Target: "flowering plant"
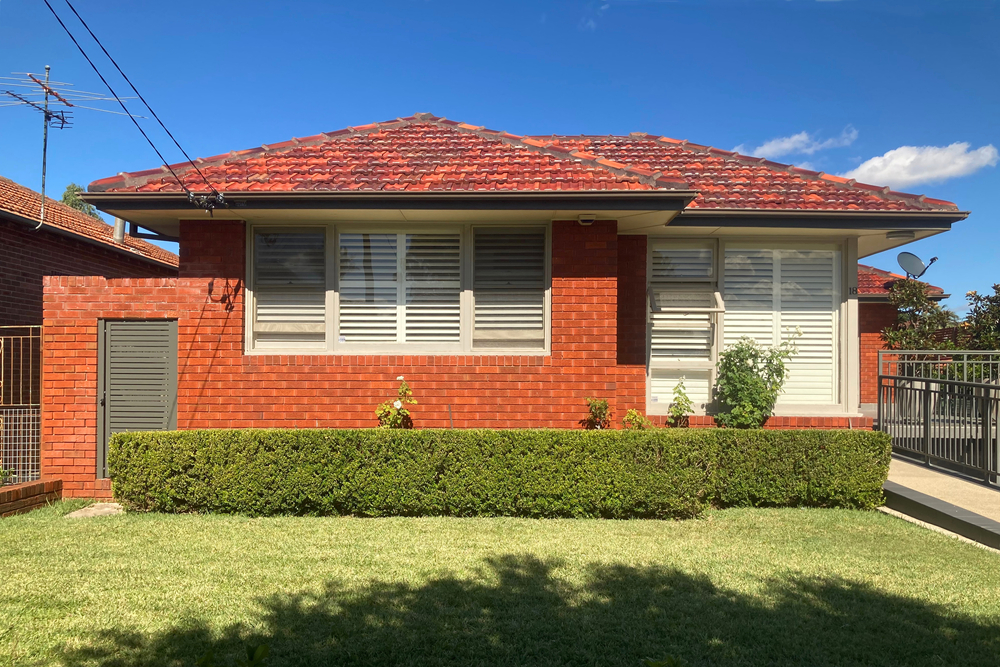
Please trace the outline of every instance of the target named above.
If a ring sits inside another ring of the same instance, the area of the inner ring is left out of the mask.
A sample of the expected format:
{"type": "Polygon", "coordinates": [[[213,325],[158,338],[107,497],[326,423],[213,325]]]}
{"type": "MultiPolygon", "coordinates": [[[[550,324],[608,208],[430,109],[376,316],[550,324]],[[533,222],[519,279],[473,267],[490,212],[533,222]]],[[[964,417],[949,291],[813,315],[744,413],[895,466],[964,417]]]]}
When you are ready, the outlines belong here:
{"type": "Polygon", "coordinates": [[[404,406],[418,403],[412,396],[412,391],[402,375],[396,378],[400,383],[397,393],[398,398],[394,401],[387,401],[378,406],[375,411],[380,428],[409,429],[413,428],[413,422],[409,410],[404,406]]]}

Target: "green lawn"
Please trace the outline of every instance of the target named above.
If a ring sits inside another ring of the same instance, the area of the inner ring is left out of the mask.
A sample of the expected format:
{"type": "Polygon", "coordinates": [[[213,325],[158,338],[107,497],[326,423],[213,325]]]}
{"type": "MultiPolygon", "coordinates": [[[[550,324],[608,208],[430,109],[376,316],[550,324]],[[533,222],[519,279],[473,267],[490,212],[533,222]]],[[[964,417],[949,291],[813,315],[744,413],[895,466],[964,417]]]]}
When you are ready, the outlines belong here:
{"type": "Polygon", "coordinates": [[[269,644],[268,665],[640,665],[641,658],[674,655],[688,665],[1000,665],[1000,556],[877,513],[828,510],[731,510],[711,512],[704,519],[678,522],[634,521],[415,518],[375,519],[131,515],[83,520],[62,518],[76,504],[66,503],[0,522],[0,665],[191,665],[212,649],[216,665],[233,665],[246,644],[269,644]]]}

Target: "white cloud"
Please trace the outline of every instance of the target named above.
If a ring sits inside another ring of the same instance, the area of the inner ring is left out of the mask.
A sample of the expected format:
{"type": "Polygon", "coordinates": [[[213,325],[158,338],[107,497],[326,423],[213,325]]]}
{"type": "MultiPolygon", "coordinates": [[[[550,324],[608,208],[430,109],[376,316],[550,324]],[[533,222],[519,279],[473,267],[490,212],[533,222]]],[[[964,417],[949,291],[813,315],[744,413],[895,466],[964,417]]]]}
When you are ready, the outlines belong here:
{"type": "Polygon", "coordinates": [[[982,168],[996,165],[1000,156],[997,149],[991,144],[970,151],[969,142],[957,142],[947,146],[904,146],[888,151],[883,155],[869,159],[842,176],[866,183],[889,186],[895,188],[906,188],[917,184],[938,182],[971,174],[982,168]]]}
{"type": "Polygon", "coordinates": [[[832,148],[849,146],[858,138],[858,131],[851,125],[847,125],[839,136],[820,141],[813,134],[803,131],[793,135],[772,139],[749,151],[746,144],[741,144],[733,149],[741,154],[745,154],[772,159],[787,155],[802,154],[811,155],[821,150],[832,148]]]}

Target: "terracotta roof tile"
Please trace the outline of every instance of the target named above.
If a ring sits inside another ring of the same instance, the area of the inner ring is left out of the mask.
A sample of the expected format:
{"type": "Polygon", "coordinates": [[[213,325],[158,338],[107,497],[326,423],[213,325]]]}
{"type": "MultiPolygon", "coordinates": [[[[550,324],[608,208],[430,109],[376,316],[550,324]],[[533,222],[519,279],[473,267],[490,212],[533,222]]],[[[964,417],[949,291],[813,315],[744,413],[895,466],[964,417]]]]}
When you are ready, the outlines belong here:
{"type": "MultiPolygon", "coordinates": [[[[860,295],[888,295],[892,284],[899,280],[905,280],[904,276],[858,263],[858,291],[860,295]]],[[[944,290],[939,287],[927,284],[927,295],[933,297],[944,297],[944,290]]]]}
{"type": "MultiPolygon", "coordinates": [[[[689,189],[700,191],[691,207],[705,209],[883,211],[959,210],[950,202],[894,191],[890,189],[699,144],[639,132],[624,136],[547,136],[525,137],[425,114],[369,124],[196,160],[211,185],[221,191],[470,191],[689,189]]],[[[105,178],[90,184],[91,191],[176,192],[184,188],[163,168],[105,178]]],[[[208,188],[190,164],[171,165],[187,188],[201,193],[208,188]]]]}
{"type": "MultiPolygon", "coordinates": [[[[46,215],[45,225],[65,231],[90,240],[99,242],[113,248],[130,252],[138,257],[178,267],[178,256],[158,246],[126,234],[124,242],[120,244],[114,242],[113,227],[59,202],[46,197],[46,215]]],[[[32,190],[0,176],[0,210],[8,212],[36,222],[40,220],[40,194],[32,190]]]]}
{"type": "MultiPolygon", "coordinates": [[[[198,160],[198,167],[216,190],[223,191],[265,190],[274,191],[331,191],[358,190],[455,191],[488,190],[496,191],[686,189],[684,180],[654,175],[650,170],[632,170],[629,166],[589,156],[573,155],[566,147],[536,138],[528,138],[423,114],[412,117],[352,127],[348,129],[198,160]]],[[[164,170],[149,170],[100,180],[90,184],[90,191],[164,192],[183,191],[180,183],[164,170]]],[[[191,165],[171,165],[187,188],[201,193],[208,188],[191,165]]]]}
{"type": "Polygon", "coordinates": [[[632,167],[662,172],[665,176],[684,179],[690,188],[701,192],[689,207],[705,209],[844,210],[889,211],[959,210],[954,203],[918,195],[891,191],[888,187],[858,183],[853,180],[697,144],[686,141],[638,133],[624,136],[546,136],[547,140],[632,167]]]}

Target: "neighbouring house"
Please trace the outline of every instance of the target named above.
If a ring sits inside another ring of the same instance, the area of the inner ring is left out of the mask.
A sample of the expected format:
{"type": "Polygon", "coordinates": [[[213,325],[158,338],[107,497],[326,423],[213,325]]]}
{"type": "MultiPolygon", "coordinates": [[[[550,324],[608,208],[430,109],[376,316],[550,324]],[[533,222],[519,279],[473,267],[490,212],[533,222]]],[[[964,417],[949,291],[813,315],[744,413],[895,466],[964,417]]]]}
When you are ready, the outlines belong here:
{"type": "MultiPolygon", "coordinates": [[[[895,282],[906,279],[904,276],[858,263],[858,287],[861,385],[860,390],[861,409],[862,413],[870,416],[876,414],[878,397],[878,351],[886,348],[881,334],[886,328],[897,322],[897,309],[889,303],[889,291],[895,282]]],[[[935,301],[941,301],[949,297],[942,288],[927,284],[926,296],[935,301]]]]}
{"type": "Polygon", "coordinates": [[[639,133],[626,136],[519,136],[422,114],[200,159],[197,167],[172,165],[181,182],[164,168],[115,176],[92,183],[84,199],[113,215],[180,240],[179,277],[120,281],[103,277],[49,277],[45,292],[45,339],[46,370],[43,463],[48,474],[62,477],[67,495],[107,495],[106,446],[110,432],[139,428],[371,427],[376,404],[394,395],[398,376],[405,376],[420,403],[412,411],[418,427],[579,427],[587,396],[607,398],[617,419],[635,407],[662,424],[676,384],[682,376],[699,412],[691,423],[709,426],[715,361],[721,349],[745,335],[771,345],[800,334],[784,392],[768,427],[871,427],[861,410],[858,259],[945,231],[968,215],[953,204],[687,142],[639,133]],[[218,204],[208,211],[191,204],[188,189],[218,204]]]}
{"type": "MultiPolygon", "coordinates": [[[[163,278],[177,279],[178,256],[146,241],[126,234],[116,242],[112,226],[56,201],[46,199],[45,219],[41,226],[41,194],[0,176],[0,469],[9,473],[0,476],[13,482],[25,482],[37,479],[40,474],[39,442],[40,438],[41,342],[40,328],[43,318],[43,284],[46,276],[100,276],[108,280],[163,278]]],[[[73,345],[87,346],[92,330],[67,345],[62,339],[54,338],[48,344],[52,352],[64,356],[73,345]]],[[[71,439],[73,430],[84,426],[68,422],[57,425],[55,433],[71,439]]],[[[4,513],[6,505],[0,499],[0,514],[4,513]]],[[[69,389],[65,396],[73,396],[73,390],[69,389]]]]}
{"type": "Polygon", "coordinates": [[[50,199],[46,200],[46,220],[39,229],[41,197],[39,193],[0,176],[0,326],[42,325],[43,278],[50,275],[101,276],[111,279],[124,278],[177,277],[178,256],[147,241],[126,234],[120,243],[114,240],[113,227],[64,204],[50,199]]]}

